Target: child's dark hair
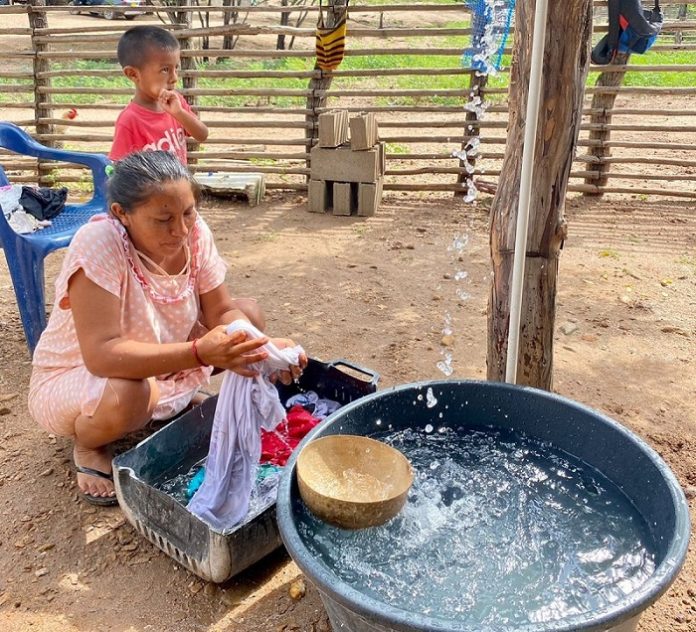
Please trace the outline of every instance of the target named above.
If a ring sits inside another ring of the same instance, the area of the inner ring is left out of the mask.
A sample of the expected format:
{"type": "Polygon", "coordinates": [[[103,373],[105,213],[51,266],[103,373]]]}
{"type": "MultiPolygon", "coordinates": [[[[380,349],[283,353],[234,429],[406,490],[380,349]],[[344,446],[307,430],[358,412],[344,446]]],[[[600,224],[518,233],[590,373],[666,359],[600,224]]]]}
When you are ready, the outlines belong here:
{"type": "Polygon", "coordinates": [[[190,183],[195,198],[198,199],[199,188],[188,170],[173,153],[165,151],[144,151],[134,153],[129,155],[115,165],[108,187],[109,206],[114,203],[118,203],[126,212],[131,212],[139,205],[145,202],[152,192],[162,186],[165,182],[172,181],[184,180],[190,183]]]}
{"type": "Polygon", "coordinates": [[[117,57],[122,69],[127,66],[140,67],[147,58],[151,48],[168,51],[178,50],[179,46],[178,40],[169,32],[161,27],[150,25],[140,25],[128,29],[119,40],[117,48],[117,57]]]}

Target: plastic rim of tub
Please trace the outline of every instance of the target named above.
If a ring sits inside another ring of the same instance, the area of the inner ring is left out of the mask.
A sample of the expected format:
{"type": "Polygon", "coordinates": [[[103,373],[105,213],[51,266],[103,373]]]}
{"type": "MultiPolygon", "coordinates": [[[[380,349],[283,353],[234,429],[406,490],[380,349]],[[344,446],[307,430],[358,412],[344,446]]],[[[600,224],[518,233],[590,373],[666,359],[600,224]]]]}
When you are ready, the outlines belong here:
{"type": "MultiPolygon", "coordinates": [[[[673,533],[663,558],[645,583],[622,599],[599,610],[543,623],[532,623],[508,627],[492,626],[500,632],[595,632],[605,631],[639,615],[662,595],[676,578],[685,560],[689,543],[690,523],[688,506],[683,492],[671,469],[653,449],[635,434],[617,422],[597,411],[577,402],[543,390],[501,383],[461,380],[427,381],[396,386],[365,397],[358,401],[347,405],[332,417],[331,425],[338,424],[354,410],[395,394],[441,388],[455,388],[460,385],[488,390],[509,395],[514,391],[564,406],[584,416],[590,416],[604,423],[647,456],[662,476],[669,490],[675,514],[673,533]]],[[[480,632],[481,626],[473,627],[470,623],[425,615],[395,607],[361,592],[343,581],[326,565],[309,552],[299,533],[293,512],[294,498],[299,497],[296,478],[296,459],[302,448],[316,437],[327,434],[328,424],[316,428],[308,434],[288,462],[279,486],[277,501],[277,518],[282,540],[291,557],[319,591],[351,611],[390,629],[425,630],[432,632],[480,632]]]]}

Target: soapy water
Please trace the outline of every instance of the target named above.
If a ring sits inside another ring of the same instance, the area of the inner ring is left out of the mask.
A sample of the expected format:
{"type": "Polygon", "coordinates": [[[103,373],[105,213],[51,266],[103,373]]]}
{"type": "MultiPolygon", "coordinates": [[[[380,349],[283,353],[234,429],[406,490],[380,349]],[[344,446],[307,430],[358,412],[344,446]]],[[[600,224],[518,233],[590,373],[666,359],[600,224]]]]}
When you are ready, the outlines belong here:
{"type": "Polygon", "coordinates": [[[480,629],[485,626],[515,625],[551,622],[600,609],[638,588],[655,570],[654,544],[644,520],[618,488],[602,474],[562,451],[513,431],[434,428],[422,428],[374,435],[403,452],[414,467],[415,480],[403,511],[384,526],[352,532],[329,526],[305,510],[298,516],[298,528],[305,545],[342,580],[364,594],[406,611],[447,618],[480,629]]]}
{"type": "MultiPolygon", "coordinates": [[[[260,464],[257,469],[255,484],[253,488],[246,517],[242,520],[240,524],[248,522],[265,510],[276,501],[278,484],[282,473],[282,467],[268,464],[260,464]]],[[[169,473],[166,478],[154,484],[155,488],[164,492],[186,507],[190,499],[187,491],[192,480],[201,468],[205,466],[207,457],[191,467],[175,473],[169,473]]]]}

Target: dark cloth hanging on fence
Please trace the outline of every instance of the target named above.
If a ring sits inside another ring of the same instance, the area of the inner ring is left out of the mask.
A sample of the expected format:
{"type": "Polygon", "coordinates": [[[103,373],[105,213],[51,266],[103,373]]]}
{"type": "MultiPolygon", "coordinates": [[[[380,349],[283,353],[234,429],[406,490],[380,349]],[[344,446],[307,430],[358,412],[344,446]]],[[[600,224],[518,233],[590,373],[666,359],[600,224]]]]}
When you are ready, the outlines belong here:
{"type": "Polygon", "coordinates": [[[56,189],[48,188],[36,188],[24,186],[19,201],[24,210],[39,220],[50,220],[57,216],[64,208],[67,198],[68,192],[67,188],[56,189]]]}
{"type": "Polygon", "coordinates": [[[653,10],[644,10],[640,0],[608,0],[608,33],[600,39],[593,49],[591,55],[593,63],[600,65],[607,65],[613,60],[617,52],[645,53],[653,44],[662,27],[663,17],[658,0],[655,1],[653,10]]]}

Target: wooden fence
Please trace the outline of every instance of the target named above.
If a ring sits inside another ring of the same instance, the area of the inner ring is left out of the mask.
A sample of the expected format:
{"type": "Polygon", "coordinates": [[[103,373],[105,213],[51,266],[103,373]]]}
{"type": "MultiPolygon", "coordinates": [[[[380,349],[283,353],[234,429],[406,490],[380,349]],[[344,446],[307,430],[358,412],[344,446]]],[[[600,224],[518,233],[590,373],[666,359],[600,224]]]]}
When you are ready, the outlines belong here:
{"type": "MultiPolygon", "coordinates": [[[[482,145],[476,163],[477,178],[493,183],[498,176],[506,140],[507,110],[507,69],[480,86],[471,68],[462,66],[462,50],[470,44],[471,31],[466,3],[355,4],[350,7],[346,59],[330,80],[314,67],[314,28],[318,7],[309,5],[259,4],[235,7],[232,21],[229,7],[182,6],[157,8],[161,15],[173,14],[175,23],[162,24],[155,15],[140,15],[135,22],[69,15],[70,6],[0,5],[0,118],[22,125],[44,143],[89,151],[108,151],[114,120],[133,92],[115,60],[116,41],[134,23],[157,23],[173,31],[182,43],[183,92],[212,132],[202,147],[191,147],[192,169],[203,171],[265,172],[269,188],[305,189],[308,171],[308,151],[316,135],[317,114],[332,108],[376,112],[388,159],[385,189],[465,192],[468,166],[452,155],[477,134],[482,145]],[[481,120],[466,109],[473,88],[489,105],[481,120]],[[302,11],[309,14],[302,26],[291,26],[302,11]],[[70,121],[63,114],[74,107],[79,115],[70,121]],[[222,47],[233,40],[234,48],[222,47]]],[[[633,56],[626,65],[595,68],[588,86],[578,151],[571,175],[570,190],[591,194],[614,193],[696,198],[696,1],[662,0],[667,20],[656,44],[647,56],[633,56]]],[[[39,165],[34,161],[2,153],[0,161],[17,182],[86,182],[86,174],[67,164],[39,165]]],[[[595,38],[605,32],[606,2],[595,2],[595,38]]],[[[92,7],[99,14],[114,7],[92,7]]]]}

